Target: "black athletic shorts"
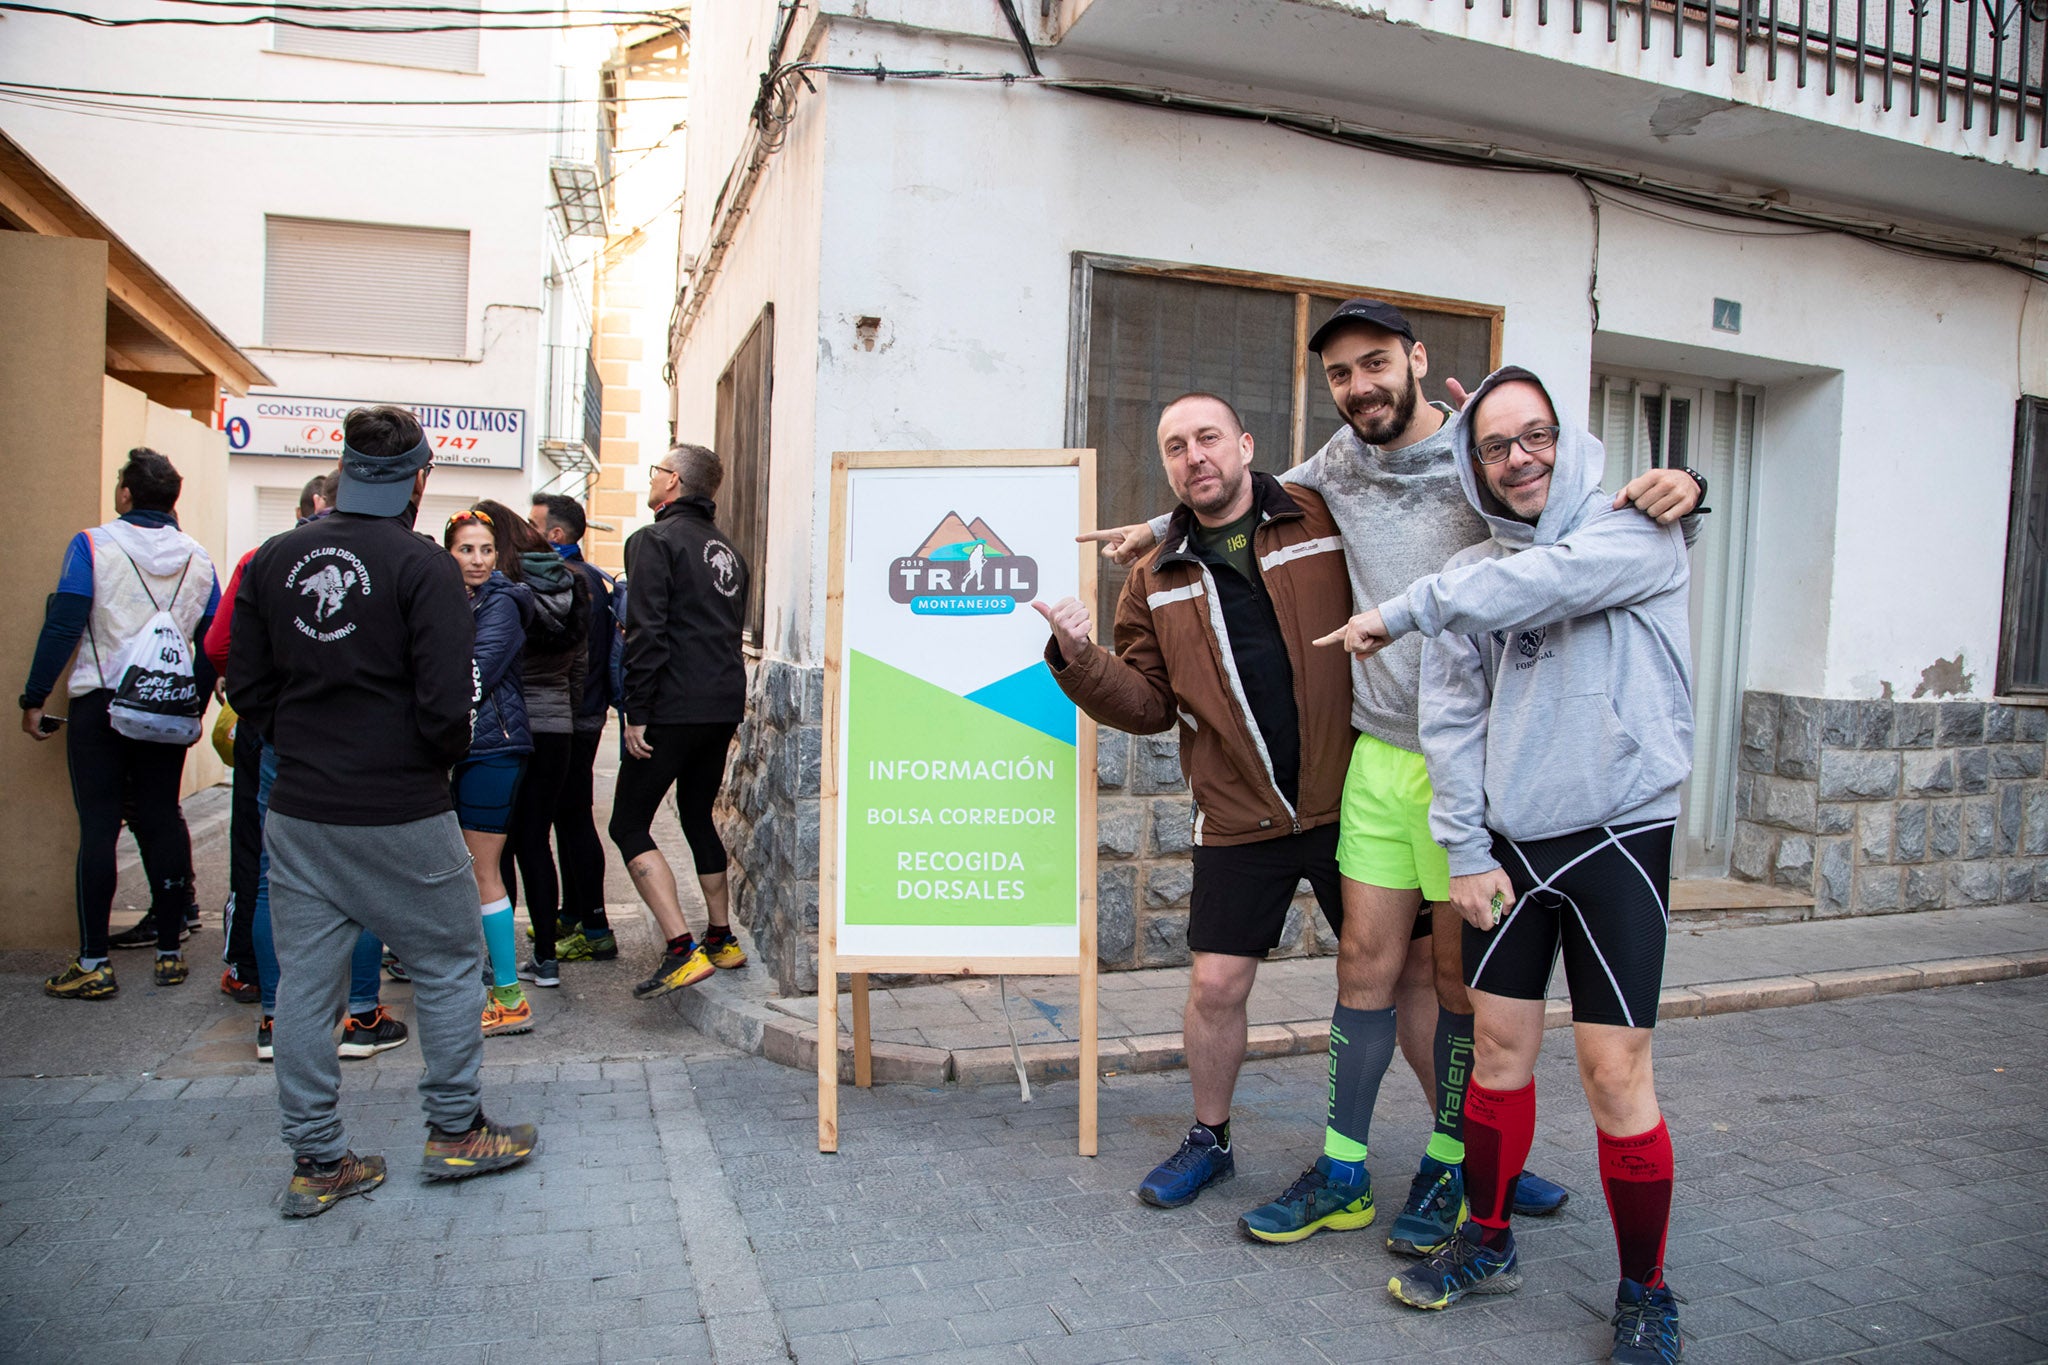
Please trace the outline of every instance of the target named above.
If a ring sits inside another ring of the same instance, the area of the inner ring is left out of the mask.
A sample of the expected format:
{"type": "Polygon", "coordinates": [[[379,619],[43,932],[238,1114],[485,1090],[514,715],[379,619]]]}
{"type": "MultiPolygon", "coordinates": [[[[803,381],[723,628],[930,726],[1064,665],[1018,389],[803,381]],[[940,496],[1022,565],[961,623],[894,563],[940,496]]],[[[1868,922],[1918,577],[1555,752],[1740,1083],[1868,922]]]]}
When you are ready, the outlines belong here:
{"type": "Polygon", "coordinates": [[[1574,1022],[1649,1028],[1656,1022],[1669,920],[1670,859],[1675,822],[1666,820],[1622,826],[1606,826],[1545,840],[1514,842],[1494,833],[1492,852],[1511,880],[1517,898],[1495,930],[1485,933],[1465,923],[1462,947],[1467,987],[1510,998],[1544,1000],[1556,957],[1562,949],[1574,1022]]]}
{"type": "Polygon", "coordinates": [[[1332,930],[1340,932],[1343,915],[1337,855],[1339,825],[1333,823],[1303,832],[1253,843],[1225,846],[1196,846],[1193,850],[1193,887],[1187,937],[1191,951],[1262,958],[1278,944],[1299,882],[1307,879],[1332,930]]]}

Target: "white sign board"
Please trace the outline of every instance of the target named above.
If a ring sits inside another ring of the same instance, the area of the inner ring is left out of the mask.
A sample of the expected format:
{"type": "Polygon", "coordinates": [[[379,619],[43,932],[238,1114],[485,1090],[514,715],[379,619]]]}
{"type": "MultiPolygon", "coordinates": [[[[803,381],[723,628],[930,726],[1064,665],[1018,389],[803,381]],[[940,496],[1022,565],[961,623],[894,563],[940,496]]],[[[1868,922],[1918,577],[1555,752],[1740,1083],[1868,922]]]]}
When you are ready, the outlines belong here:
{"type": "Polygon", "coordinates": [[[1060,691],[1044,660],[1048,628],[1030,604],[1079,595],[1079,467],[928,467],[847,470],[838,749],[837,950],[843,956],[1073,957],[1079,950],[1077,875],[1082,860],[1076,708],[1060,691]]]}
{"type": "MultiPolygon", "coordinates": [[[[224,398],[220,416],[231,454],[314,459],[333,464],[339,460],[343,445],[342,423],[348,411],[390,400],[339,399],[276,394],[254,394],[224,398]]],[[[524,469],[527,431],[526,413],[519,409],[440,404],[400,403],[419,418],[434,449],[436,464],[511,470],[524,469]]]]}

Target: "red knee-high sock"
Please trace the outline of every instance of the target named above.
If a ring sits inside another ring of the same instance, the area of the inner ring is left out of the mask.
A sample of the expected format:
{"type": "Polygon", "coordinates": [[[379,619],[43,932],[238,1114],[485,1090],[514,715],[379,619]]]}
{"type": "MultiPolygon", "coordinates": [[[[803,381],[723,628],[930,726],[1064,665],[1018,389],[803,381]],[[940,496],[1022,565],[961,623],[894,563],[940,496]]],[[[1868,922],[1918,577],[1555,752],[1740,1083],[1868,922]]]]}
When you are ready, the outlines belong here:
{"type": "Polygon", "coordinates": [[[1673,1149],[1665,1122],[1661,1118],[1654,1129],[1634,1136],[1618,1137],[1599,1131],[1598,1145],[1601,1176],[1616,1237],[1621,1276],[1652,1288],[1663,1283],[1663,1264],[1670,1216],[1674,1163],[1673,1149]]]}
{"type": "Polygon", "coordinates": [[[1482,1229],[1482,1240],[1497,1249],[1505,1245],[1516,1179],[1523,1168],[1532,1144],[1535,1121],[1535,1092],[1533,1081],[1516,1091],[1493,1091],[1474,1081],[1468,1083],[1465,1100],[1465,1180],[1471,1220],[1482,1229]]]}

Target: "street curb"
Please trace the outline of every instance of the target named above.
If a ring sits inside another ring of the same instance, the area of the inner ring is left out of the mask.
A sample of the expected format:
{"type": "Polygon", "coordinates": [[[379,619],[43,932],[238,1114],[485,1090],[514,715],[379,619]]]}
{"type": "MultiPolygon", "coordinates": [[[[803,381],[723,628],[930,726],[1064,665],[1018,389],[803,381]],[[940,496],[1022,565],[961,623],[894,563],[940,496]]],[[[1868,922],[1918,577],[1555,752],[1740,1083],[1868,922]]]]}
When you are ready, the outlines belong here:
{"type": "MultiPolygon", "coordinates": [[[[1896,965],[1830,970],[1665,988],[1660,997],[1659,1020],[1668,1021],[1842,1000],[1873,995],[2048,975],[2048,949],[2016,953],[1948,958],[1896,965]]],[[[702,1032],[738,1049],[801,1071],[817,1069],[817,1027],[718,987],[716,979],[673,995],[680,1016],[702,1032]]],[[[924,1086],[989,1084],[1013,1081],[1015,1068],[1009,1047],[948,1049],[878,1042],[871,1046],[875,1082],[924,1086]]],[[[1177,1070],[1186,1066],[1185,1042],[1180,1032],[1102,1038],[1097,1063],[1103,1076],[1177,1070]]],[[[1328,1048],[1327,1018],[1255,1025],[1249,1030],[1247,1059],[1321,1054],[1328,1048]]],[[[1080,1067],[1077,1043],[1031,1043],[1020,1047],[1027,1075],[1035,1084],[1075,1078],[1080,1067]]],[[[1569,1003],[1552,999],[1546,1005],[1545,1028],[1562,1028],[1571,1024],[1569,1003]]],[[[851,1034],[841,1034],[837,1064],[842,1083],[853,1082],[851,1034]]]]}

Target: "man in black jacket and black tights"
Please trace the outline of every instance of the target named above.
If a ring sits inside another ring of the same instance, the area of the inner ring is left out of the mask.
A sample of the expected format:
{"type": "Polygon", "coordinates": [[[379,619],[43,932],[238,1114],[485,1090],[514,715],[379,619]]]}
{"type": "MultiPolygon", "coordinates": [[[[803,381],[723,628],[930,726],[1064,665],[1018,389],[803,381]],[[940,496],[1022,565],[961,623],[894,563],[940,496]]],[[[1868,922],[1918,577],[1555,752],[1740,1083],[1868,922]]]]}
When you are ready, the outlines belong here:
{"type": "Polygon", "coordinates": [[[728,924],[727,856],[710,814],[722,781],[729,743],[743,716],[746,684],[741,638],[750,580],[749,566],[716,528],[714,497],[722,482],[723,464],[710,448],[679,444],[651,468],[648,502],[657,518],[625,542],[627,595],[624,667],[624,748],[608,833],[668,943],[656,973],[633,989],[637,998],[650,999],[747,961],[728,924]],[[694,942],[680,908],[674,872],[650,835],[652,819],[671,785],[707,908],[708,925],[702,944],[694,942]]]}

